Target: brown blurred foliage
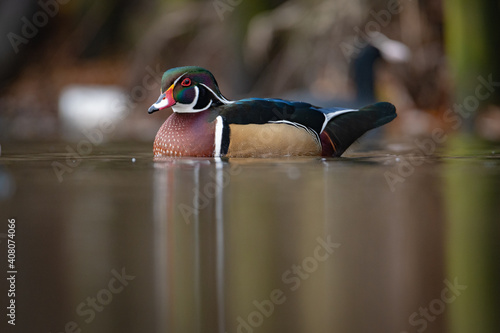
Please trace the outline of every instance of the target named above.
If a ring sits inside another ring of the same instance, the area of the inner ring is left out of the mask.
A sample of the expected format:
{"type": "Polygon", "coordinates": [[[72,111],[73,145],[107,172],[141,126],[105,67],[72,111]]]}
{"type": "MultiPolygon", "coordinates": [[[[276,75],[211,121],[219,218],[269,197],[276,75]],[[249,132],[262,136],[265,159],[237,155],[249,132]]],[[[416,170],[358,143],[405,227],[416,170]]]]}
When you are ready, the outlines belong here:
{"type": "MultiPolygon", "coordinates": [[[[367,34],[373,26],[391,39],[402,42],[409,48],[411,57],[407,62],[393,63],[382,60],[375,62],[375,88],[377,98],[394,102],[401,116],[396,133],[427,131],[434,121],[428,114],[439,114],[449,106],[450,86],[443,44],[443,17],[441,1],[412,1],[292,0],[258,1],[236,0],[190,1],[134,1],[60,0],[58,10],[28,43],[19,45],[19,53],[6,57],[9,70],[2,72],[0,98],[2,137],[33,138],[58,138],[57,106],[59,93],[68,83],[120,85],[134,102],[130,119],[152,124],[141,128],[153,131],[159,120],[146,117],[145,109],[157,98],[158,89],[148,89],[146,95],[134,96],[132,88],[142,85],[148,68],[158,72],[181,65],[198,65],[213,71],[224,94],[230,98],[290,96],[289,91],[301,91],[312,98],[349,101],[356,98],[356,83],[352,79],[352,59],[361,49],[356,41],[367,43],[367,34]],[[354,45],[355,53],[347,54],[341,45],[354,45]],[[395,4],[399,6],[398,12],[382,17],[395,4]]],[[[3,26],[3,34],[14,31],[21,35],[22,17],[30,18],[42,9],[36,4],[17,11],[10,26],[3,26]]],[[[13,51],[8,39],[1,45],[2,53],[13,51]]],[[[26,2],[9,0],[9,5],[20,8],[26,2]]],[[[133,132],[135,127],[129,123],[122,126],[133,132]]]]}

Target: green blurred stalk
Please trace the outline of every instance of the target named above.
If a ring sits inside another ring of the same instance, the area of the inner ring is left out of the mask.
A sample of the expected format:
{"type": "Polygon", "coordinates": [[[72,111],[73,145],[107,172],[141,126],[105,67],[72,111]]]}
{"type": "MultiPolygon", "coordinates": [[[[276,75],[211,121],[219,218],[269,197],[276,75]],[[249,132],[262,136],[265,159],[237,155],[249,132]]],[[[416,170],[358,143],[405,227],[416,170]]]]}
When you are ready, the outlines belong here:
{"type": "MultiPolygon", "coordinates": [[[[494,81],[500,81],[500,63],[497,58],[500,51],[500,29],[498,29],[498,19],[500,15],[500,5],[498,1],[484,0],[471,1],[467,0],[444,0],[444,6],[445,40],[447,53],[455,84],[456,100],[462,100],[469,95],[474,94],[478,75],[487,76],[492,73],[494,81]]],[[[495,103],[500,103],[500,89],[496,89],[493,96],[486,102],[495,103]]]]}
{"type": "MultiPolygon", "coordinates": [[[[445,167],[445,187],[446,208],[448,221],[447,262],[447,279],[452,282],[456,277],[460,285],[467,285],[467,289],[449,305],[448,315],[450,332],[456,333],[469,332],[496,332],[500,326],[500,320],[498,314],[500,307],[500,252],[498,243],[499,237],[499,208],[500,176],[497,172],[492,172],[480,158],[466,159],[459,158],[454,160],[450,160],[445,167]]],[[[487,146],[468,137],[458,136],[450,139],[449,156],[467,156],[472,151],[486,151],[487,146]]]]}
{"type": "MultiPolygon", "coordinates": [[[[448,279],[458,278],[459,283],[469,286],[451,305],[449,311],[450,331],[455,333],[468,332],[496,332],[500,324],[498,314],[500,307],[500,288],[498,283],[500,276],[500,259],[498,243],[499,233],[499,205],[500,177],[495,170],[486,167],[488,161],[480,158],[466,159],[460,158],[446,162],[445,170],[445,188],[446,208],[448,220],[447,273],[448,279]]],[[[455,101],[462,101],[471,96],[477,95],[478,76],[487,77],[491,76],[493,81],[500,82],[500,64],[497,59],[500,49],[500,30],[497,25],[500,9],[498,1],[480,0],[475,1],[463,0],[445,0],[445,36],[447,53],[454,83],[455,101]]],[[[470,152],[486,152],[485,147],[469,137],[459,136],[449,140],[449,155],[459,157],[470,155],[470,152]]],[[[500,103],[500,89],[496,88],[490,97],[482,102],[475,114],[489,103],[500,103]]],[[[462,130],[472,130],[474,117],[469,117],[462,130]]]]}

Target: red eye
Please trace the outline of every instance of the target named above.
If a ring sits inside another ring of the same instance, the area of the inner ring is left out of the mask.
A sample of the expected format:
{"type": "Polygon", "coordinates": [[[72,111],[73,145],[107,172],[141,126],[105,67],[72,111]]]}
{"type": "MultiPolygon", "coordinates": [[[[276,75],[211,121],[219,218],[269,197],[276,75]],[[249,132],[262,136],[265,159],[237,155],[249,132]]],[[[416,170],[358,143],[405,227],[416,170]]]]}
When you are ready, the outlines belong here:
{"type": "Polygon", "coordinates": [[[186,78],[182,81],[181,85],[185,87],[186,87],[190,86],[192,82],[191,83],[191,79],[187,78],[186,78]]]}

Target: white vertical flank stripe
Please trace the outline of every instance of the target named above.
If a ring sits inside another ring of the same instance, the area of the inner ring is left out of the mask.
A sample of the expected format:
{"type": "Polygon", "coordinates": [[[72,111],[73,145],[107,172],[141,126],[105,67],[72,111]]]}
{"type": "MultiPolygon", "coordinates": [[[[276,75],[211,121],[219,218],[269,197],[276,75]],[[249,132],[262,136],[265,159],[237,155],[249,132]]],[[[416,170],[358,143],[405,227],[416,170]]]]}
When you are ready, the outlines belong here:
{"type": "Polygon", "coordinates": [[[220,157],[221,153],[222,136],[223,132],[223,120],[221,116],[218,116],[216,119],[215,138],[215,146],[214,157],[220,157]]]}

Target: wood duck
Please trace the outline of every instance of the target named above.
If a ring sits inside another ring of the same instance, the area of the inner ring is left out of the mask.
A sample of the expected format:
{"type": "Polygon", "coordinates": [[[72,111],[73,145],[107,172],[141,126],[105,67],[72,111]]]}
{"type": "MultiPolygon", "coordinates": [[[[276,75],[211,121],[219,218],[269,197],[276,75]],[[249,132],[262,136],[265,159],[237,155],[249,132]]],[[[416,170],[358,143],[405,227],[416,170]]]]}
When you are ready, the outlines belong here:
{"type": "Polygon", "coordinates": [[[213,75],[207,70],[200,67],[190,66],[170,69],[163,74],[160,97],[148,110],[148,114],[170,107],[174,111],[159,129],[154,142],[154,156],[220,157],[265,157],[288,156],[340,156],[356,140],[367,131],[385,124],[396,118],[395,106],[386,102],[381,102],[358,109],[334,107],[330,108],[320,108],[307,103],[275,99],[249,98],[231,102],[223,96],[213,75]]]}

